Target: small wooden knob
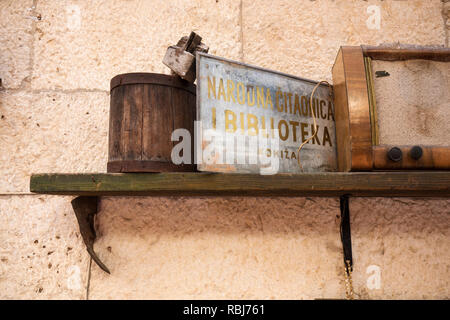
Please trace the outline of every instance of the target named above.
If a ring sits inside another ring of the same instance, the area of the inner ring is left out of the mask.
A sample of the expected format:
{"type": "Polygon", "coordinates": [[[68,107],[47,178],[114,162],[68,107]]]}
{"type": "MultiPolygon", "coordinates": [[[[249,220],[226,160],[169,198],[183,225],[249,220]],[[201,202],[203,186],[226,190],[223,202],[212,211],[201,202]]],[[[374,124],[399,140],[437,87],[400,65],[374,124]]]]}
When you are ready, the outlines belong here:
{"type": "Polygon", "coordinates": [[[421,147],[419,146],[415,146],[411,149],[410,154],[411,158],[415,160],[419,160],[422,156],[423,155],[423,151],[421,147]]]}
{"type": "Polygon", "coordinates": [[[397,147],[393,147],[388,151],[387,155],[390,160],[394,162],[398,162],[402,160],[402,153],[401,149],[397,147]]]}

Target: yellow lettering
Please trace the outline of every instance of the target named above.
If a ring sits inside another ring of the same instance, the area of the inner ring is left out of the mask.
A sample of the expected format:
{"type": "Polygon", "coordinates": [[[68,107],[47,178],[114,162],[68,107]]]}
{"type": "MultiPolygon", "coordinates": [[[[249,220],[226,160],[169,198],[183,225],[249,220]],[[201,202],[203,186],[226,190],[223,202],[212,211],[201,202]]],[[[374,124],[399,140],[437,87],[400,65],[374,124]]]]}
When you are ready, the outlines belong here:
{"type": "Polygon", "coordinates": [[[225,89],[224,88],[223,79],[221,78],[219,82],[218,98],[219,100],[221,96],[223,96],[223,100],[226,101],[225,89]]]}
{"type": "Polygon", "coordinates": [[[270,90],[271,89],[267,88],[266,97],[266,107],[267,109],[270,104],[270,106],[273,111],[273,107],[272,100],[270,90]]]}
{"type": "Polygon", "coordinates": [[[311,127],[312,135],[314,135],[314,139],[313,137],[312,142],[314,144],[316,144],[316,141],[319,146],[320,144],[320,140],[318,138],[318,134],[314,134],[317,133],[318,133],[319,127],[318,125],[315,129],[314,131],[314,124],[311,124],[311,127]]]}
{"type": "Polygon", "coordinates": [[[282,112],[283,108],[279,101],[280,97],[281,95],[282,97],[282,93],[279,89],[276,93],[276,106],[278,111],[281,112],[282,112]]]}
{"type": "Polygon", "coordinates": [[[256,116],[252,114],[249,113],[247,117],[248,133],[248,135],[257,136],[258,134],[258,120],[256,116]],[[249,129],[254,129],[254,131],[253,132],[249,129]]]}
{"type": "Polygon", "coordinates": [[[245,88],[243,83],[242,82],[238,82],[237,87],[237,97],[238,103],[242,105],[245,104],[245,88]],[[242,98],[241,100],[241,96],[242,94],[242,98]]]}
{"type": "Polygon", "coordinates": [[[265,117],[263,116],[261,116],[262,126],[262,136],[265,137],[269,137],[269,133],[268,135],[266,128],[265,117]]]}
{"type": "Polygon", "coordinates": [[[312,99],[312,104],[313,102],[312,106],[309,106],[309,116],[312,117],[313,113],[315,118],[316,116],[316,99],[312,99]]]}
{"type": "Polygon", "coordinates": [[[247,101],[248,106],[252,106],[255,105],[255,90],[253,86],[247,86],[247,101]],[[250,99],[251,95],[250,94],[250,89],[249,91],[250,87],[252,90],[252,99],[250,99]]]}
{"type": "Polygon", "coordinates": [[[333,122],[334,120],[334,115],[332,107],[332,105],[331,101],[329,101],[328,108],[328,120],[330,120],[330,115],[331,115],[333,122]]]}
{"type": "MultiPolygon", "coordinates": [[[[313,99],[312,111],[314,115],[314,117],[316,117],[317,119],[318,113],[317,111],[318,107],[318,99],[313,99]]],[[[312,114],[311,115],[312,117],[312,114]]]]}
{"type": "Polygon", "coordinates": [[[291,124],[293,133],[293,139],[295,143],[297,140],[296,129],[299,125],[299,122],[295,121],[290,121],[289,123],[291,124]]]}
{"type": "Polygon", "coordinates": [[[302,115],[304,116],[308,116],[308,101],[306,96],[301,96],[301,101],[302,115]]]}
{"type": "Polygon", "coordinates": [[[300,123],[301,129],[302,138],[302,142],[305,142],[307,138],[308,133],[306,129],[307,129],[308,124],[306,123],[300,123]]]}
{"type": "Polygon", "coordinates": [[[215,99],[216,97],[216,78],[214,77],[212,77],[213,81],[212,82],[209,76],[208,77],[208,98],[211,99],[211,90],[215,99]]]}
{"type": "Polygon", "coordinates": [[[328,129],[325,125],[324,130],[324,132],[322,145],[326,146],[325,145],[325,144],[328,140],[328,142],[331,148],[332,146],[332,144],[330,136],[328,130],[328,129]]]}
{"type": "Polygon", "coordinates": [[[322,119],[326,119],[327,115],[323,113],[323,106],[326,106],[326,101],[322,100],[320,102],[320,114],[322,118],[322,119]]]}
{"type": "Polygon", "coordinates": [[[257,99],[258,107],[263,106],[261,107],[266,108],[264,98],[264,88],[262,87],[256,87],[257,95],[257,99]]]}
{"type": "Polygon", "coordinates": [[[236,121],[236,114],[230,110],[225,110],[225,126],[226,132],[233,133],[237,130],[236,121]],[[232,129],[229,128],[230,124],[232,127],[232,129]],[[231,120],[230,118],[231,115],[231,120]]]}
{"type": "Polygon", "coordinates": [[[271,116],[270,120],[271,122],[271,128],[272,138],[274,138],[274,132],[275,134],[274,129],[274,120],[271,116]]]}
{"type": "Polygon", "coordinates": [[[289,93],[287,94],[289,99],[288,98],[289,102],[289,113],[292,114],[292,100],[291,102],[292,93],[289,93]]]}
{"type": "Polygon", "coordinates": [[[234,95],[234,91],[235,85],[233,81],[231,80],[227,80],[227,101],[230,102],[230,95],[234,103],[235,102],[236,102],[234,95]]]}
{"type": "Polygon", "coordinates": [[[286,92],[284,92],[284,112],[288,113],[287,112],[287,101],[286,92]]]}
{"type": "Polygon", "coordinates": [[[294,116],[297,112],[298,109],[298,113],[300,117],[301,116],[301,112],[299,98],[298,94],[295,94],[294,112],[294,116]]]}
{"type": "Polygon", "coordinates": [[[287,122],[284,120],[280,120],[278,125],[279,135],[281,140],[286,141],[288,138],[289,134],[289,130],[287,122]],[[282,133],[282,129],[281,128],[283,125],[285,128],[285,134],[282,133]]]}

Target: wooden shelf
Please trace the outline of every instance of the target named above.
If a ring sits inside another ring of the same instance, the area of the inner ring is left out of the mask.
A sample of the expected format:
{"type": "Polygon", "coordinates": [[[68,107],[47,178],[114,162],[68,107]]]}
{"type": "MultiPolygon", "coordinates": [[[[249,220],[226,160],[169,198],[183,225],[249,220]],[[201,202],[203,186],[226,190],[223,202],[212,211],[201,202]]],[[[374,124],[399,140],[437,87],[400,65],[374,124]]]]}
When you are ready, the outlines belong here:
{"type": "MultiPolygon", "coordinates": [[[[317,196],[327,197],[347,195],[356,196],[375,196],[392,197],[396,196],[415,197],[450,197],[450,171],[442,172],[433,171],[421,172],[410,172],[375,172],[353,173],[324,173],[289,175],[285,174],[281,175],[266,176],[245,174],[189,173],[129,173],[115,174],[111,173],[59,174],[36,174],[31,176],[30,183],[30,189],[33,193],[64,195],[78,195],[71,203],[79,225],[80,232],[89,254],[101,269],[108,273],[111,272],[93,250],[96,237],[94,222],[94,217],[98,211],[98,201],[100,196],[128,195],[133,196],[156,196],[160,195],[177,196],[317,196]]],[[[345,221],[349,224],[348,197],[341,197],[341,215],[347,215],[347,219],[342,219],[341,223],[345,221]]],[[[351,257],[351,248],[350,231],[349,226],[342,240],[348,242],[344,247],[349,248],[351,257]]]]}
{"type": "Polygon", "coordinates": [[[161,195],[174,196],[313,196],[329,197],[342,195],[395,197],[399,196],[412,197],[450,197],[450,171],[411,171],[409,172],[372,172],[350,173],[320,173],[291,175],[287,174],[268,176],[241,174],[196,173],[126,173],[36,174],[31,176],[30,183],[31,192],[43,194],[97,196],[127,195],[132,196],[157,196],[161,195]]]}

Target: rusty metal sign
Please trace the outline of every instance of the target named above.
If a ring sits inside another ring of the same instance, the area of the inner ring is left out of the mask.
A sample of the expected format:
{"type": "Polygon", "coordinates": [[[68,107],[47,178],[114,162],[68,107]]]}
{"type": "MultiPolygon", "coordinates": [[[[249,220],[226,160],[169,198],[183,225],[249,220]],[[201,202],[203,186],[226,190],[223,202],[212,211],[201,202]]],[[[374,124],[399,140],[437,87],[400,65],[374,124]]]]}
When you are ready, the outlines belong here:
{"type": "Polygon", "coordinates": [[[316,89],[311,109],[310,98],[313,89],[318,82],[289,75],[202,53],[196,53],[197,71],[197,113],[196,140],[196,163],[200,171],[268,174],[337,171],[335,123],[331,89],[323,84],[316,89]],[[302,142],[311,137],[315,129],[313,115],[317,125],[317,135],[303,147],[299,154],[297,150],[302,142]]]}

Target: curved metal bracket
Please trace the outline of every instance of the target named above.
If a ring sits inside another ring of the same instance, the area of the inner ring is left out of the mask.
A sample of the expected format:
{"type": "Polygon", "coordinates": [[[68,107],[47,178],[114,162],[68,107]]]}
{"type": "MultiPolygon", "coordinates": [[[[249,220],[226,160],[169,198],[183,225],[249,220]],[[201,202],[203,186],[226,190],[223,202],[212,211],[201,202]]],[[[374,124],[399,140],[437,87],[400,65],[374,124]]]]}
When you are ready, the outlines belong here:
{"type": "Polygon", "coordinates": [[[346,267],[346,271],[348,275],[353,271],[353,261],[352,254],[351,235],[350,220],[349,199],[349,195],[344,195],[340,197],[341,224],[340,227],[341,242],[342,240],[344,259],[344,264],[346,267]]]}
{"type": "Polygon", "coordinates": [[[72,206],[79,224],[80,233],[86,246],[88,253],[101,269],[109,274],[111,274],[109,270],[101,261],[94,251],[93,246],[96,238],[96,234],[94,226],[94,217],[98,211],[98,203],[99,197],[95,196],[81,196],[76,198],[71,201],[72,206]]]}

